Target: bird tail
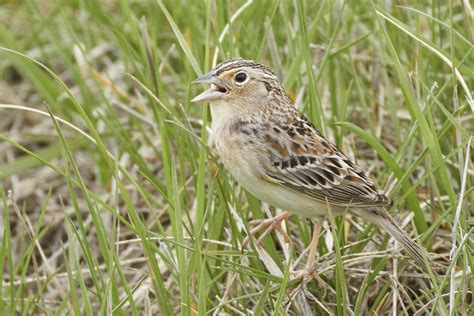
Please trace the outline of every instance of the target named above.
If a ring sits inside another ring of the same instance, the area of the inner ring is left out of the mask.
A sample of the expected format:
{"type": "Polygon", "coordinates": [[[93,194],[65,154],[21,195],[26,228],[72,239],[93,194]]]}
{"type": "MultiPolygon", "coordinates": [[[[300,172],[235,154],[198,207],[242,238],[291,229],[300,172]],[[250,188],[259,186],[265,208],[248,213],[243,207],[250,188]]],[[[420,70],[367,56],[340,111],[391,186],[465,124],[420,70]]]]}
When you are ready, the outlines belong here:
{"type": "Polygon", "coordinates": [[[357,212],[363,217],[368,220],[380,226],[386,230],[393,238],[399,242],[402,246],[417,263],[425,270],[426,270],[425,262],[429,262],[424,259],[425,257],[428,261],[428,258],[426,250],[413,241],[411,239],[404,230],[403,231],[400,227],[390,214],[383,208],[376,208],[378,209],[365,210],[361,210],[361,212],[357,212]]]}

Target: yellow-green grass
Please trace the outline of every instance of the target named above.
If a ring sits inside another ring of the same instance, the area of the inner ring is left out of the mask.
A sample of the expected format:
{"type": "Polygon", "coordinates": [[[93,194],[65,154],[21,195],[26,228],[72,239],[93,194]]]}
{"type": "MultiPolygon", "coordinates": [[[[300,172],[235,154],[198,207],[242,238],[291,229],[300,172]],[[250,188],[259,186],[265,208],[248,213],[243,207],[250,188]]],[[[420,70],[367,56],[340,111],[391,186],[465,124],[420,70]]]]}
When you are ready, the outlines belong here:
{"type": "Polygon", "coordinates": [[[338,315],[385,314],[473,314],[473,236],[474,221],[473,158],[474,103],[472,99],[474,14],[467,1],[419,1],[398,4],[394,1],[165,1],[32,0],[0,2],[0,273],[0,314],[152,315],[231,314],[334,314],[338,315]],[[285,226],[293,240],[288,245],[277,232],[243,250],[240,244],[248,234],[250,220],[268,217],[266,206],[239,187],[226,172],[211,148],[210,108],[189,103],[202,87],[191,86],[189,82],[229,56],[256,59],[270,65],[281,78],[285,89],[315,125],[367,171],[394,202],[390,210],[408,232],[431,252],[432,273],[422,273],[390,237],[375,226],[351,216],[328,217],[320,238],[316,267],[327,286],[323,288],[313,281],[307,287],[314,300],[297,291],[300,282],[290,272],[304,266],[312,228],[310,220],[293,215],[285,226]]]}

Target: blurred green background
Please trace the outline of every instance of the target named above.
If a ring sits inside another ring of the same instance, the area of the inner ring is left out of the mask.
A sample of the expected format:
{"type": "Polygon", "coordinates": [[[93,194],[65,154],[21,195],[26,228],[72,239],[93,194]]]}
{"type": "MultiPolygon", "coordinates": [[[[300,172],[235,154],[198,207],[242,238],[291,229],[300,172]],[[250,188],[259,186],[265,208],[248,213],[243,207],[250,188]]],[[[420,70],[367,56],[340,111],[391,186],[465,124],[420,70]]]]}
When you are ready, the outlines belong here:
{"type": "Polygon", "coordinates": [[[472,99],[474,12],[467,1],[160,1],[27,0],[23,1],[0,1],[0,237],[0,314],[114,314],[119,315],[168,314],[340,314],[471,314],[473,310],[473,168],[472,141],[474,116],[472,99]],[[202,87],[190,86],[190,81],[223,60],[234,57],[261,60],[275,70],[294,102],[328,138],[370,173],[394,202],[391,211],[412,235],[429,249],[438,277],[423,275],[409,260],[400,256],[400,248],[378,228],[348,216],[326,221],[319,245],[318,271],[327,284],[324,290],[311,282],[309,290],[317,300],[307,298],[296,291],[299,281],[292,278],[289,271],[303,266],[311,234],[311,222],[294,215],[286,225],[293,241],[287,245],[277,233],[265,239],[262,246],[240,249],[252,219],[268,217],[260,202],[236,185],[221,166],[210,148],[209,109],[188,102],[202,87]]]}

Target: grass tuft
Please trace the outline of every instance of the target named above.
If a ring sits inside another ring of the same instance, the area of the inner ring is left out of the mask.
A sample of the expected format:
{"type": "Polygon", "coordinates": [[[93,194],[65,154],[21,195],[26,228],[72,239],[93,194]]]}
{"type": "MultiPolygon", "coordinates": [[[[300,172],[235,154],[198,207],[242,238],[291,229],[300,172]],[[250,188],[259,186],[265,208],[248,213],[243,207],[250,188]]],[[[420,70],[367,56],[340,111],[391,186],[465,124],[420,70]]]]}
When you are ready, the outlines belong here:
{"type": "Polygon", "coordinates": [[[385,1],[169,1],[126,1],[6,1],[0,4],[0,268],[0,314],[155,315],[253,314],[258,315],[289,314],[474,314],[473,242],[474,206],[473,164],[474,106],[472,91],[474,55],[473,11],[466,1],[423,1],[401,6],[385,1]],[[260,248],[252,241],[247,249],[240,249],[251,220],[268,217],[268,208],[235,184],[212,151],[209,106],[196,106],[188,101],[201,90],[189,82],[229,56],[262,60],[278,73],[286,90],[295,103],[323,132],[369,173],[394,202],[390,211],[413,237],[426,246],[433,261],[433,274],[425,276],[381,229],[349,215],[326,218],[319,241],[317,271],[328,286],[323,290],[313,281],[307,287],[314,300],[298,293],[299,283],[290,272],[304,267],[313,224],[309,220],[293,215],[284,227],[293,239],[288,245],[279,233],[271,233],[260,248]]]}

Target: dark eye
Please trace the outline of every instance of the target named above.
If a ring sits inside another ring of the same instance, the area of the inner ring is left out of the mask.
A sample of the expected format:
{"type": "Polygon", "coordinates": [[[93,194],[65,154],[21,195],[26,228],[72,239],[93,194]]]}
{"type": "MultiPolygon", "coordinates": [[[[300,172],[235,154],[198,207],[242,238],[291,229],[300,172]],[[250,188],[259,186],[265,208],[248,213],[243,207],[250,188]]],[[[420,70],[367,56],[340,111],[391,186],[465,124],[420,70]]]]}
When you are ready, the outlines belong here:
{"type": "Polygon", "coordinates": [[[235,77],[235,81],[239,83],[240,83],[244,82],[247,78],[247,75],[245,73],[241,72],[242,73],[238,73],[235,77]]]}

